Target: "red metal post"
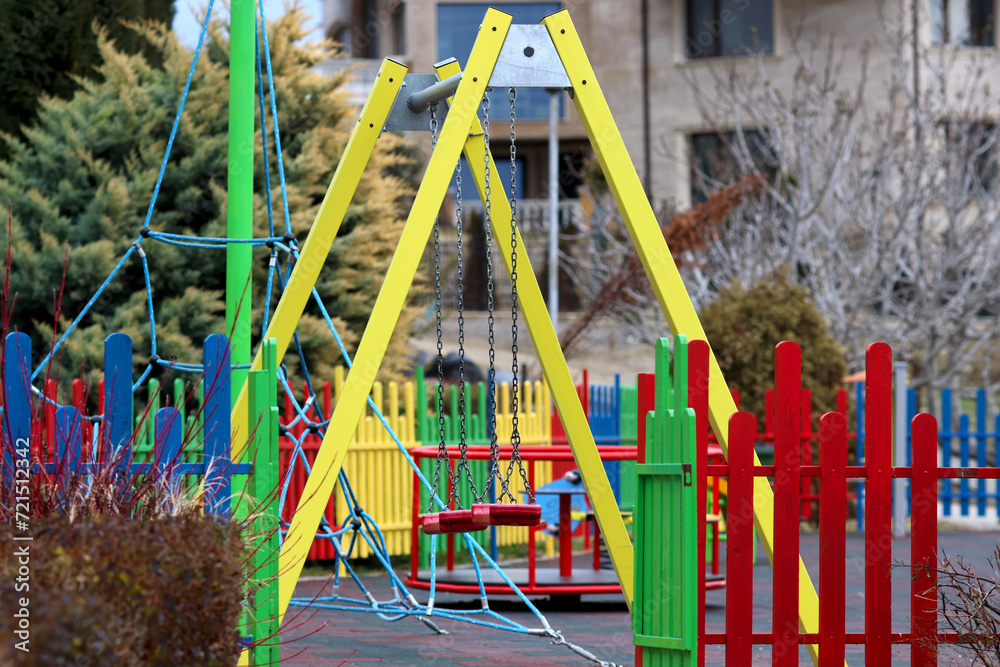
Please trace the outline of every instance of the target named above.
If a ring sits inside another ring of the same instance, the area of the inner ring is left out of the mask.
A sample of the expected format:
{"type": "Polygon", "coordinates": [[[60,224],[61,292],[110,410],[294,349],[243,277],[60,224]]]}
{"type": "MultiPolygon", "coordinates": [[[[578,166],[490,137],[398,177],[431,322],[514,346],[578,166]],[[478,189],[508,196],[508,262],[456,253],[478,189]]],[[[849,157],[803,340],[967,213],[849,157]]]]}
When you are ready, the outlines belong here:
{"type": "MultiPolygon", "coordinates": [[[[713,535],[713,552],[712,575],[718,575],[720,571],[719,557],[720,551],[720,520],[715,520],[712,525],[713,535]]],[[[712,514],[717,518],[721,516],[721,501],[720,497],[721,489],[720,478],[716,476],[713,479],[713,493],[712,514]]]]}
{"type": "MultiPolygon", "coordinates": [[[[536,533],[540,526],[530,526],[528,529],[529,540],[528,541],[528,566],[529,588],[534,588],[536,584],[536,569],[537,565],[536,548],[536,533]]],[[[536,483],[535,465],[533,460],[528,466],[529,482],[532,489],[537,488],[536,483]]]]}
{"type": "MultiPolygon", "coordinates": [[[[727,545],[726,636],[726,667],[747,667],[751,664],[753,648],[752,628],[753,608],[753,490],[754,442],[757,428],[756,419],[750,413],[736,413],[729,419],[729,456],[727,545]]],[[[702,638],[699,652],[704,651],[704,642],[702,638]]]]}
{"type": "Polygon", "coordinates": [[[937,665],[937,578],[935,569],[937,565],[937,448],[938,444],[936,419],[932,415],[922,414],[914,417],[911,427],[912,449],[911,516],[911,621],[911,667],[932,667],[937,665]]]}
{"type": "Polygon", "coordinates": [[[865,629],[867,637],[865,654],[867,667],[882,667],[891,663],[891,512],[892,499],[891,494],[892,474],[891,463],[892,437],[892,350],[886,343],[874,343],[868,346],[866,353],[866,506],[865,529],[865,629]]]}
{"type": "MultiPolygon", "coordinates": [[[[416,474],[412,475],[413,480],[412,499],[411,543],[411,552],[410,556],[411,566],[411,579],[416,579],[418,575],[419,565],[419,544],[420,530],[419,526],[420,500],[420,487],[418,477],[416,474]]],[[[415,456],[413,461],[419,469],[420,459],[415,456]]]]}
{"type": "MultiPolygon", "coordinates": [[[[329,421],[332,415],[333,408],[332,393],[332,386],[329,381],[325,381],[321,389],[323,398],[323,402],[321,406],[321,412],[325,421],[329,421]]],[[[336,508],[335,495],[331,495],[328,505],[327,515],[331,525],[336,527],[339,523],[336,513],[336,508]]],[[[336,553],[330,540],[321,540],[326,550],[326,558],[333,558],[336,553]]],[[[313,434],[313,440],[317,452],[321,444],[322,440],[319,434],[313,434]]],[[[319,400],[318,395],[315,400],[319,400]]]]}
{"type": "MultiPolygon", "coordinates": [[[[44,424],[46,432],[45,441],[47,445],[47,456],[42,460],[49,461],[54,461],[55,443],[55,421],[57,394],[58,390],[56,380],[49,378],[45,383],[45,395],[49,400],[45,402],[43,408],[44,424]]],[[[40,448],[37,455],[41,455],[40,448]]]]}
{"type": "MultiPolygon", "coordinates": [[[[451,572],[454,569],[455,555],[455,533],[448,533],[446,541],[446,569],[451,572]]],[[[451,472],[448,477],[448,482],[447,486],[448,498],[451,498],[452,481],[455,477],[453,460],[449,460],[448,465],[450,466],[451,472]]],[[[446,498],[446,506],[451,510],[455,509],[454,502],[448,503],[446,498]]]]}
{"type": "Polygon", "coordinates": [[[776,346],[774,418],[775,450],[774,538],[773,571],[782,575],[775,576],[773,582],[773,631],[772,666],[777,667],[796,667],[798,663],[799,641],[798,611],[799,563],[800,463],[801,412],[800,407],[801,385],[801,350],[797,344],[785,341],[776,346]]]}
{"type": "MultiPolygon", "coordinates": [[[[77,378],[72,381],[73,405],[78,411],[81,416],[86,416],[85,394],[85,385],[82,379],[77,378]]],[[[88,461],[91,439],[91,431],[92,425],[89,421],[83,420],[81,427],[82,442],[81,451],[81,461],[88,461]]]]}
{"type": "Polygon", "coordinates": [[[847,427],[844,415],[836,413],[827,413],[821,418],[819,435],[820,495],[819,511],[820,531],[819,596],[820,601],[819,618],[819,667],[843,667],[845,655],[845,583],[847,484],[846,474],[847,458],[847,427]]]}
{"type": "Polygon", "coordinates": [[[841,414],[847,417],[847,391],[840,387],[836,392],[836,411],[841,414]]]}

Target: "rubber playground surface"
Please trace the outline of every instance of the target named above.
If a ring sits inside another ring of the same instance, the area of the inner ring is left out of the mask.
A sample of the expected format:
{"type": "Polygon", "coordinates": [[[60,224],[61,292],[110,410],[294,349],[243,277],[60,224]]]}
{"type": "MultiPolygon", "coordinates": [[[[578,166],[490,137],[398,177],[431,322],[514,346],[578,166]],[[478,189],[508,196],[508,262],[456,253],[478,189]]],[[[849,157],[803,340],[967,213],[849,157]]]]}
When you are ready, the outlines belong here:
{"type": "MultiPolygon", "coordinates": [[[[436,621],[452,634],[438,635],[410,617],[389,624],[370,614],[308,609],[296,616],[297,608],[290,608],[283,633],[282,664],[288,667],[422,667],[430,665],[472,667],[529,667],[543,665],[593,665],[565,647],[552,645],[547,639],[484,628],[447,620],[436,621]]],[[[581,602],[534,600],[552,627],[561,631],[566,639],[619,666],[635,664],[630,619],[621,596],[585,596],[581,602]]],[[[862,534],[847,533],[847,632],[864,631],[864,543],[862,534]]],[[[962,554],[981,576],[988,575],[986,559],[1000,539],[1000,531],[939,533],[939,551],[952,556],[962,554]]],[[[753,583],[755,632],[770,632],[772,572],[759,548],[753,583]]],[[[909,630],[909,571],[904,566],[893,569],[893,631],[909,630]]],[[[725,589],[707,592],[706,630],[719,632],[725,628],[725,589]]],[[[527,626],[536,627],[535,619],[519,602],[508,597],[491,596],[491,608],[527,626]]],[[[818,533],[803,533],[800,548],[815,583],[818,569],[818,533]]],[[[438,594],[436,605],[478,609],[477,596],[438,594]]],[[[387,597],[388,579],[383,575],[368,575],[363,579],[377,597],[387,597]]],[[[314,579],[300,582],[295,596],[314,596],[327,582],[314,579]]],[[[893,562],[905,563],[909,557],[909,539],[893,541],[893,562]]],[[[723,647],[708,646],[705,665],[724,665],[723,647]]],[[[939,665],[969,665],[960,655],[944,649],[939,665]]],[[[847,647],[848,665],[863,665],[863,646],[847,647]]],[[[894,653],[893,665],[909,665],[908,647],[900,646],[894,653]]],[[[770,648],[760,646],[753,664],[770,665],[770,648]]],[[[351,583],[342,581],[342,593],[350,596],[357,592],[351,583]]],[[[812,664],[804,648],[800,650],[800,664],[812,664]]],[[[590,556],[577,556],[577,566],[585,568],[590,556]]],[[[418,600],[426,602],[426,591],[413,591],[418,600]]]]}

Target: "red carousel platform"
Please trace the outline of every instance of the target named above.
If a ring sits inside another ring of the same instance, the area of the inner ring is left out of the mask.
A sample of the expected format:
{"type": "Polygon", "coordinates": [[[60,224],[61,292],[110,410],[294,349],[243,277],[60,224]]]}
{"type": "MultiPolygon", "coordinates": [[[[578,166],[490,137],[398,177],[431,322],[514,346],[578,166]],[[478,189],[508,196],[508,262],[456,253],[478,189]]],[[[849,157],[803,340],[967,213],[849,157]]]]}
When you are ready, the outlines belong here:
{"type": "MultiPolygon", "coordinates": [[[[554,495],[559,497],[558,540],[558,560],[540,559],[536,556],[537,533],[548,528],[545,520],[537,526],[528,527],[528,555],[526,567],[504,567],[503,571],[525,595],[572,595],[621,593],[621,588],[614,569],[601,568],[601,542],[599,528],[592,511],[586,511],[583,534],[589,537],[592,529],[591,552],[585,563],[574,557],[572,548],[573,528],[572,496],[586,494],[582,483],[549,484],[542,488],[536,487],[535,462],[573,462],[573,456],[569,445],[533,446],[519,447],[520,458],[526,465],[529,483],[537,496],[554,495]]],[[[436,571],[436,589],[446,592],[480,594],[475,568],[455,568],[455,534],[441,535],[446,541],[445,568],[436,571]]],[[[404,584],[423,590],[430,590],[430,571],[419,567],[419,538],[420,482],[414,474],[411,540],[411,571],[404,584]]],[[[706,574],[706,590],[725,587],[725,577],[719,574],[719,489],[717,477],[714,486],[712,514],[705,519],[711,528],[713,550],[712,571],[706,574]]],[[[611,445],[597,447],[602,461],[636,461],[637,447],[611,445]]],[[[490,567],[480,567],[487,594],[511,594],[511,588],[490,567]]],[[[421,459],[435,459],[438,454],[438,446],[419,446],[408,451],[419,466],[421,459]]],[[[489,445],[468,445],[466,453],[468,460],[490,461],[489,445]]],[[[709,445],[708,461],[722,460],[722,450],[716,445],[709,445]]],[[[509,460],[512,451],[509,445],[500,447],[500,460],[509,460]]],[[[458,446],[447,446],[452,465],[459,455],[458,446]]]]}

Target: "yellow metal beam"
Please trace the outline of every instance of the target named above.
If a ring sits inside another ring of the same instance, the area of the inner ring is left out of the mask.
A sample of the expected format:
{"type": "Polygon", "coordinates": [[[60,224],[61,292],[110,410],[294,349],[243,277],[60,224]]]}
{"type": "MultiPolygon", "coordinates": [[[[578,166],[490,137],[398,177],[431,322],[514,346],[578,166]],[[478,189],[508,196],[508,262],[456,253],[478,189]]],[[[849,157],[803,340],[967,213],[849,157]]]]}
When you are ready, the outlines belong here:
{"type": "MultiPolygon", "coordinates": [[[[543,19],[572,84],[574,102],[662,310],[673,334],[685,334],[689,340],[708,340],[670,252],[586,54],[568,11],[564,10],[543,19]]],[[[724,451],[728,451],[728,421],[737,409],[713,352],[710,357],[709,413],[710,421],[724,451]]],[[[754,486],[754,520],[768,557],[773,560],[773,493],[766,479],[757,477],[754,486]]],[[[800,599],[800,624],[804,632],[818,633],[818,596],[803,562],[800,557],[799,595],[800,599]]],[[[809,646],[814,662],[818,659],[815,646],[809,646]]]]}
{"type": "Polygon", "coordinates": [[[279,566],[281,580],[279,614],[283,619],[326,505],[333,492],[337,478],[408,292],[463,147],[511,21],[511,16],[490,7],[482,23],[463,78],[456,93],[456,99],[465,101],[451,108],[444,122],[436,148],[433,152],[359,346],[354,361],[324,437],[280,553],[279,566]]]}
{"type": "MultiPolygon", "coordinates": [[[[407,71],[406,66],[385,58],[378,73],[374,86],[363,108],[305,241],[291,275],[262,340],[276,338],[279,366],[290,342],[351,201],[407,71]]],[[[248,385],[244,381],[232,410],[232,460],[238,461],[245,450],[249,430],[248,409],[248,385]]],[[[259,346],[250,370],[261,370],[263,366],[262,349],[259,346]]]]}
{"type": "MultiPolygon", "coordinates": [[[[632,545],[602,462],[556,334],[522,239],[518,231],[517,242],[522,251],[518,257],[518,298],[527,328],[552,396],[561,417],[576,463],[579,469],[628,605],[633,601],[634,561],[632,545]]],[[[512,269],[510,241],[511,208],[501,184],[500,172],[490,155],[492,225],[499,250],[509,275],[512,269]]],[[[465,147],[465,156],[481,199],[485,206],[485,143],[480,122],[477,117],[473,122],[465,147]]],[[[459,63],[452,61],[436,70],[441,81],[460,72],[459,63]]]]}

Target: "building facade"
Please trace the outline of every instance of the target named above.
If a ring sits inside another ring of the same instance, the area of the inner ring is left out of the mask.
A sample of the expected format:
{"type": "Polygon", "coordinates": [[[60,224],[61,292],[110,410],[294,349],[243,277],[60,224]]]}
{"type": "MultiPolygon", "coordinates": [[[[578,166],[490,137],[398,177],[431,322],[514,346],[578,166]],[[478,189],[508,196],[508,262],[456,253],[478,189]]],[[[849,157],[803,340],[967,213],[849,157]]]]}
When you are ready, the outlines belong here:
{"type": "MultiPolygon", "coordinates": [[[[485,9],[491,5],[512,14],[516,23],[532,23],[561,8],[569,9],[639,174],[655,201],[670,200],[683,209],[701,198],[692,171],[723,160],[718,124],[707,125],[699,105],[732,69],[756,67],[747,50],[763,53],[762,63],[778,89],[793,87],[803,45],[823,45],[832,37],[841,58],[839,81],[846,86],[861,76],[862,52],[868,48],[867,75],[873,84],[867,103],[878,109],[878,82],[888,79],[895,64],[884,46],[887,23],[918,21],[916,49],[946,49],[957,58],[995,48],[998,19],[994,0],[602,0],[567,0],[563,2],[449,2],[434,0],[324,0],[324,23],[327,36],[340,41],[351,58],[376,65],[382,57],[391,56],[409,64],[411,71],[426,72],[438,61],[453,55],[464,63],[485,9]]],[[[547,157],[548,105],[545,91],[531,91],[518,96],[517,151],[522,179],[518,190],[529,198],[547,197],[547,157]]],[[[560,188],[562,197],[575,197],[582,163],[589,150],[583,127],[565,95],[560,108],[560,188]]],[[[491,140],[495,156],[502,161],[508,152],[507,95],[494,91],[491,140]]]]}

